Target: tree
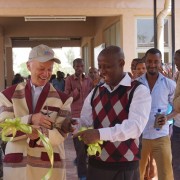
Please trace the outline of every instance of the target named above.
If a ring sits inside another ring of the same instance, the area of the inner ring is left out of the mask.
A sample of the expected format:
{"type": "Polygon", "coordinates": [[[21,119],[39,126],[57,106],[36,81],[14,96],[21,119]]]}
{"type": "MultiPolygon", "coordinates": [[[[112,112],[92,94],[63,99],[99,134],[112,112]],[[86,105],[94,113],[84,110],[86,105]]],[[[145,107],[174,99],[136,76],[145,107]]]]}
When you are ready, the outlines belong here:
{"type": "Polygon", "coordinates": [[[73,48],[70,48],[67,50],[68,51],[64,53],[67,59],[69,64],[72,65],[73,63],[74,58],[75,60],[75,54],[73,50],[73,48]]]}
{"type": "Polygon", "coordinates": [[[19,68],[19,73],[22,75],[20,76],[26,77],[30,74],[27,68],[26,63],[26,62],[22,63],[21,63],[18,68],[19,68]]]}

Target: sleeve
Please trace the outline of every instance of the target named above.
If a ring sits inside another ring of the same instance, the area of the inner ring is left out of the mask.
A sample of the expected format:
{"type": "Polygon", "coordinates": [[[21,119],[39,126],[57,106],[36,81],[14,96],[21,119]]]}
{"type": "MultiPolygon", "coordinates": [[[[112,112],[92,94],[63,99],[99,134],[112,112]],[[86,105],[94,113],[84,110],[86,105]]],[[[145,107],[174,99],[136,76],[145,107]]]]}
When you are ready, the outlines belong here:
{"type": "Polygon", "coordinates": [[[92,126],[93,123],[92,112],[91,100],[94,89],[93,89],[86,98],[83,105],[81,112],[80,119],[80,126],[83,126],[88,127],[92,126]]]}
{"type": "Polygon", "coordinates": [[[176,87],[174,99],[173,104],[174,102],[174,108],[176,112],[180,113],[180,76],[179,76],[176,87]]]}
{"type": "MultiPolygon", "coordinates": [[[[14,119],[15,119],[14,111],[13,108],[13,104],[3,95],[5,94],[0,93],[0,122],[4,122],[7,118],[14,119]]],[[[25,133],[21,132],[22,131],[17,131],[16,135],[13,140],[14,141],[25,139],[27,138],[25,133]]],[[[31,114],[29,115],[24,115],[26,116],[19,117],[22,123],[27,124],[29,123],[31,118],[31,114]]]]}
{"type": "Polygon", "coordinates": [[[132,138],[133,139],[139,138],[143,131],[148,121],[151,108],[151,96],[149,90],[143,85],[139,85],[134,92],[134,93],[130,107],[128,117],[128,119],[126,119],[121,123],[123,124],[117,124],[113,127],[111,127],[103,128],[99,129],[100,135],[100,140],[108,141],[108,140],[112,142],[119,141],[125,141],[132,138]]]}

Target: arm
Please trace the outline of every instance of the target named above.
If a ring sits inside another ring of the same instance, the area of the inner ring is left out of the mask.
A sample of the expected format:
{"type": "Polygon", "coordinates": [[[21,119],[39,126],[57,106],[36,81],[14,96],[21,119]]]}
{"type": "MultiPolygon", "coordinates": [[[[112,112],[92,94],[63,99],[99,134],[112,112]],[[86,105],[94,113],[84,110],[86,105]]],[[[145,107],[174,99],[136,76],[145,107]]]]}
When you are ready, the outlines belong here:
{"type": "Polygon", "coordinates": [[[180,113],[180,74],[177,82],[175,94],[174,99],[174,108],[176,112],[180,113]]]}

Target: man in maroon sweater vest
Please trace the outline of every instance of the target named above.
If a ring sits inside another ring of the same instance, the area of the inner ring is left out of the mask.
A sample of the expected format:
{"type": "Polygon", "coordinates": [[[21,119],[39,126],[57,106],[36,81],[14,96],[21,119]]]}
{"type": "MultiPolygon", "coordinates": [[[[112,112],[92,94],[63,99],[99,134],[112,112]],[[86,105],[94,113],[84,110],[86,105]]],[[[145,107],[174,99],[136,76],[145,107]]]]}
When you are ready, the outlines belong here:
{"type": "Polygon", "coordinates": [[[81,114],[81,118],[82,126],[93,126],[94,128],[76,134],[75,136],[80,136],[85,143],[88,144],[94,143],[100,140],[103,140],[103,145],[101,145],[102,153],[98,156],[90,156],[89,158],[87,179],[90,180],[100,179],[107,180],[139,180],[139,170],[140,148],[140,136],[148,120],[151,106],[151,99],[149,90],[143,85],[136,81],[132,81],[128,74],[124,72],[124,54],[122,49],[116,46],[109,46],[100,52],[98,59],[98,64],[101,75],[104,79],[105,83],[97,87],[89,94],[84,103],[81,114]]]}

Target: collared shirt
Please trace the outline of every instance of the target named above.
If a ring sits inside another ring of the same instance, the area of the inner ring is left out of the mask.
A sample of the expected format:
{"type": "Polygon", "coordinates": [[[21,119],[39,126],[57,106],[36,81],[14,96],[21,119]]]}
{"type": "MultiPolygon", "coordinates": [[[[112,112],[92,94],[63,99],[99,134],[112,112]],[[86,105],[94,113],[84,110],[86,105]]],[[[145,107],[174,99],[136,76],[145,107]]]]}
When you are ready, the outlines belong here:
{"type": "MultiPolygon", "coordinates": [[[[173,103],[173,99],[175,91],[176,83],[172,80],[168,78],[167,78],[160,73],[159,74],[158,78],[153,88],[151,93],[152,101],[151,110],[148,122],[143,132],[143,138],[146,139],[154,139],[169,135],[169,124],[167,121],[165,125],[164,124],[161,130],[157,131],[154,127],[155,116],[159,109],[161,110],[161,114],[165,114],[167,113],[168,105],[173,103]]],[[[143,74],[139,79],[139,81],[143,83],[145,86],[149,88],[148,82],[146,76],[146,74],[143,74]]]]}
{"type": "Polygon", "coordinates": [[[32,99],[34,100],[32,100],[33,106],[33,111],[34,111],[39,97],[44,87],[45,86],[41,86],[37,87],[36,86],[31,83],[33,82],[30,82],[31,84],[32,99]]]}
{"type": "MultiPolygon", "coordinates": [[[[134,94],[130,106],[129,110],[128,119],[124,120],[121,124],[117,124],[113,127],[106,127],[98,129],[100,133],[100,139],[105,141],[108,140],[112,142],[119,141],[124,141],[131,138],[138,138],[141,134],[148,120],[149,115],[151,106],[151,98],[149,90],[143,85],[139,85],[134,92],[134,94]]],[[[91,102],[91,98],[93,93],[93,89],[85,100],[81,113],[81,120],[82,126],[90,126],[93,124],[92,111],[91,102]]],[[[111,89],[108,84],[104,83],[102,86],[106,87],[109,92],[111,93],[117,89],[120,85],[127,86],[131,86],[131,79],[127,73],[126,73],[125,77],[121,80],[117,86],[112,90],[111,89]]]]}

